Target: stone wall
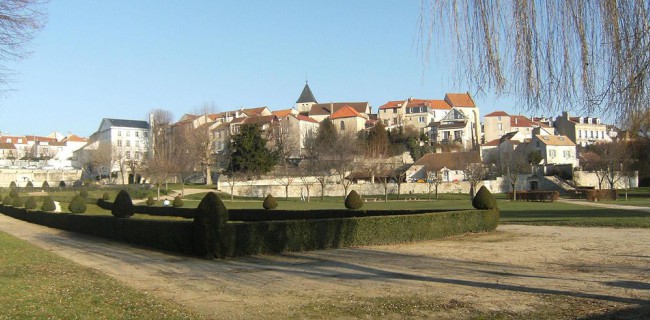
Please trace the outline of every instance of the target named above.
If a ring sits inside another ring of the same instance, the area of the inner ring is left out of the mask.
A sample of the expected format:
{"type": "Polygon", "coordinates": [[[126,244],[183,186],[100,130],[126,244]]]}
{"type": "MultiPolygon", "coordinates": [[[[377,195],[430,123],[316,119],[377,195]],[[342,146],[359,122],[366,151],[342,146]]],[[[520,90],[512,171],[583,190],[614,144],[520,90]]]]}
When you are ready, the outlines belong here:
{"type": "Polygon", "coordinates": [[[9,187],[12,181],[15,182],[18,187],[25,187],[30,180],[34,187],[41,187],[44,181],[47,181],[51,187],[58,186],[60,181],[64,181],[68,186],[73,184],[76,181],[80,180],[81,176],[81,170],[45,170],[37,169],[33,170],[27,169],[0,169],[0,187],[9,187]]]}
{"type": "MultiPolygon", "coordinates": [[[[582,186],[591,186],[597,189],[599,188],[598,180],[598,176],[593,172],[581,171],[575,171],[573,180],[577,185],[582,186]]],[[[615,184],[615,189],[633,188],[638,187],[638,171],[633,173],[628,180],[627,176],[620,177],[615,184]]],[[[610,185],[606,178],[602,183],[602,189],[609,189],[610,185]]]]}

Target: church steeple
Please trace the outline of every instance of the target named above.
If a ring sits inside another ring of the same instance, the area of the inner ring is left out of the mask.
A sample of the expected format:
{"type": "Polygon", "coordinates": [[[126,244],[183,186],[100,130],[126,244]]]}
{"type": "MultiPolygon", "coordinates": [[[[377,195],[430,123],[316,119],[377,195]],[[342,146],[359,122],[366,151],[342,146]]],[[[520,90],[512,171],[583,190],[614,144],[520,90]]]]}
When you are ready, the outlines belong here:
{"type": "Polygon", "coordinates": [[[296,104],[311,103],[317,103],[317,101],[314,96],[309,86],[307,80],[306,83],[304,87],[300,96],[296,102],[296,104]]]}

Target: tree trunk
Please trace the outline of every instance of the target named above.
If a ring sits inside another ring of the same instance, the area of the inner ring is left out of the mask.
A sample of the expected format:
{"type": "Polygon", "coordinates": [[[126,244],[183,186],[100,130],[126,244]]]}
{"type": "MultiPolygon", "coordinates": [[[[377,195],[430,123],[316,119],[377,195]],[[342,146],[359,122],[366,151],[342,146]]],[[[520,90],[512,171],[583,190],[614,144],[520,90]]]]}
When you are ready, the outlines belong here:
{"type": "Polygon", "coordinates": [[[206,170],[206,186],[212,185],[211,170],[209,165],[206,165],[205,172],[206,170]]]}
{"type": "Polygon", "coordinates": [[[388,189],[388,185],[387,183],[384,185],[385,197],[385,201],[386,203],[388,199],[388,195],[387,191],[388,189]]]}
{"type": "Polygon", "coordinates": [[[324,181],[319,181],[319,182],[321,186],[321,201],[324,201],[324,195],[325,181],[323,180],[324,181]]]}
{"type": "Polygon", "coordinates": [[[286,184],[285,187],[285,200],[288,200],[288,194],[289,184],[286,184]]]}

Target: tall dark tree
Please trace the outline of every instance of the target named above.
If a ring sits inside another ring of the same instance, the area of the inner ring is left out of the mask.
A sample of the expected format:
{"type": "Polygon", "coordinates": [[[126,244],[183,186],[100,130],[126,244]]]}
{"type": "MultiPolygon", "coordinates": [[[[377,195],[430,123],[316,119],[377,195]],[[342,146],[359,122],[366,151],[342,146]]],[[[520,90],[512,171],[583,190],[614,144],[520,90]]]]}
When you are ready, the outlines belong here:
{"type": "Polygon", "coordinates": [[[388,133],[384,125],[379,121],[374,127],[369,130],[366,140],[366,155],[372,157],[378,157],[383,156],[387,154],[389,149],[389,140],[388,133]]]}
{"type": "Polygon", "coordinates": [[[230,148],[232,151],[230,164],[232,171],[237,172],[247,173],[249,178],[253,176],[257,177],[270,171],[276,164],[278,159],[277,152],[272,151],[267,148],[267,141],[263,136],[261,128],[256,124],[245,124],[240,127],[240,133],[233,136],[230,148]]]}

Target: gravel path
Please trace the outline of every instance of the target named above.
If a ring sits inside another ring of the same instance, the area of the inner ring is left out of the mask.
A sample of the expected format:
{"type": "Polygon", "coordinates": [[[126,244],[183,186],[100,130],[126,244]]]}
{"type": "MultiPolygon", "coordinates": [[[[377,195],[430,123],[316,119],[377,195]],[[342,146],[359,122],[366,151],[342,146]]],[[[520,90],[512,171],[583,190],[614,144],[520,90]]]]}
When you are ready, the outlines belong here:
{"type": "Polygon", "coordinates": [[[408,317],[465,318],[477,313],[495,312],[522,317],[532,312],[544,313],[569,307],[569,314],[579,309],[581,314],[604,313],[625,308],[637,308],[634,315],[649,312],[650,288],[650,229],[628,229],[503,225],[496,232],[464,235],[443,240],[399,245],[377,246],[209,261],[157,252],[31,224],[0,215],[0,229],[80,264],[99,270],[134,287],[177,302],[212,318],[256,318],[317,317],[336,318],[354,316],[401,318],[405,313],[408,317]],[[394,301],[384,306],[384,301],[394,301]]]}

